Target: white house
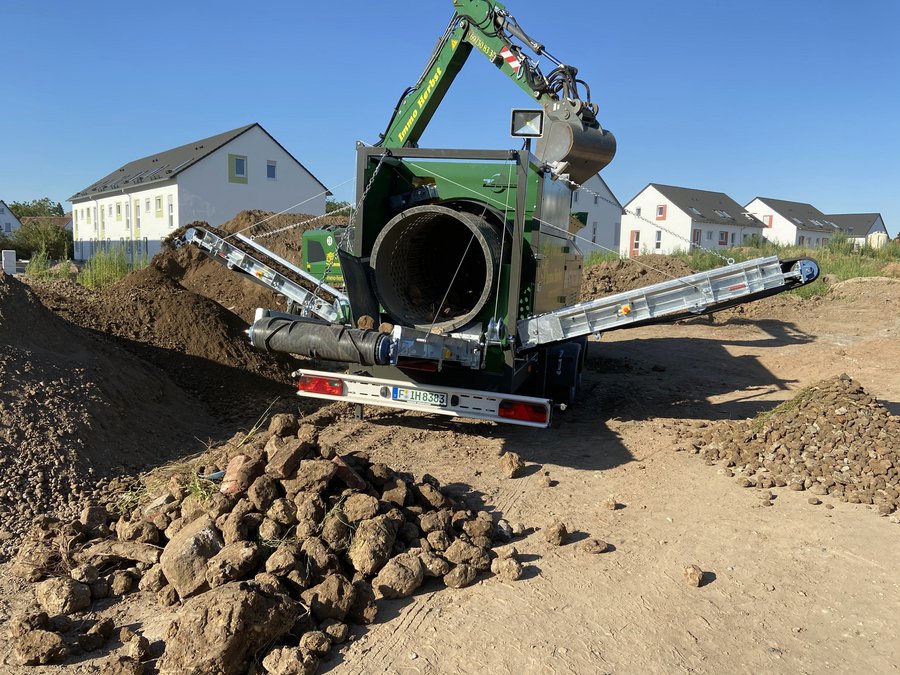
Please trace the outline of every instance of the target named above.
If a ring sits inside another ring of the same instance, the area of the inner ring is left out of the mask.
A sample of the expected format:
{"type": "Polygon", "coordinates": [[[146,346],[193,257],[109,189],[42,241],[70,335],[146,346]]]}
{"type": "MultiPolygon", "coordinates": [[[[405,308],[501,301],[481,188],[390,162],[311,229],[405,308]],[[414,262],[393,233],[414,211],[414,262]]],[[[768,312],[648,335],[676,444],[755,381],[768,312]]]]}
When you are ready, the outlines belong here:
{"type": "Polygon", "coordinates": [[[217,227],[243,210],[258,209],[269,211],[319,215],[324,213],[326,197],[330,194],[325,186],[259,124],[255,123],[130,162],[69,198],[73,205],[73,233],[76,259],[87,259],[96,252],[116,246],[124,247],[128,255],[154,255],[160,248],[161,240],[176,229],[199,219],[217,227]]]}
{"type": "Polygon", "coordinates": [[[763,221],[765,227],[762,235],[768,240],[783,245],[797,245],[816,248],[826,245],[839,229],[831,218],[809,204],[762,197],[757,197],[746,205],[745,210],[763,221]]]}
{"type": "Polygon", "coordinates": [[[19,220],[3,200],[0,200],[0,234],[11,235],[20,229],[21,223],[19,220]]]}
{"type": "Polygon", "coordinates": [[[646,253],[664,254],[687,250],[694,246],[715,250],[741,245],[762,232],[763,224],[730,197],[723,193],[650,183],[626,204],[622,222],[620,253],[629,257],[646,253]]]}
{"type": "Polygon", "coordinates": [[[578,246],[586,256],[598,250],[617,252],[619,248],[621,226],[622,206],[600,175],[597,174],[585,181],[581,189],[574,192],[572,198],[572,212],[585,226],[576,233],[576,241],[578,246]]]}
{"type": "Polygon", "coordinates": [[[880,213],[862,213],[858,214],[831,214],[826,217],[832,222],[843,232],[850,238],[864,240],[870,235],[881,233],[888,237],[888,232],[882,217],[880,213]]]}

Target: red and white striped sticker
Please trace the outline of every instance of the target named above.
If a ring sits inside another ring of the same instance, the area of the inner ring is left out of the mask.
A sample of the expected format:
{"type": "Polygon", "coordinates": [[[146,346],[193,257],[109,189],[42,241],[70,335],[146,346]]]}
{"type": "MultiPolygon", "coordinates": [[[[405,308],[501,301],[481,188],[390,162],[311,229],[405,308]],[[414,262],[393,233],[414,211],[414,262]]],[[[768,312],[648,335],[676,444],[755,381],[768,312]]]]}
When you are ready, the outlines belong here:
{"type": "Polygon", "coordinates": [[[521,63],[508,47],[504,46],[499,52],[501,57],[509,64],[512,69],[514,73],[518,74],[521,67],[521,63]]]}

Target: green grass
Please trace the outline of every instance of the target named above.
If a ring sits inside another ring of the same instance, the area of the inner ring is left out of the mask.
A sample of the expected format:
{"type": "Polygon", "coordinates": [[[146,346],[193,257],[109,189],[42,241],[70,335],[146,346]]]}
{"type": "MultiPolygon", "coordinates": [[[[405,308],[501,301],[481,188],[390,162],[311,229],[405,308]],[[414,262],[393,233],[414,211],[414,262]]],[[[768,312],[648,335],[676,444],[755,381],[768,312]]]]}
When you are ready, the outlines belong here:
{"type": "MultiPolygon", "coordinates": [[[[53,264],[45,250],[33,255],[30,260],[25,269],[25,274],[31,277],[45,281],[60,280],[65,280],[69,278],[68,264],[64,264],[57,267],[53,264]]],[[[62,261],[65,263],[69,261],[62,261]]]]}
{"type": "Polygon", "coordinates": [[[77,281],[82,285],[93,290],[101,290],[119,281],[132,271],[144,268],[150,263],[146,254],[136,260],[133,264],[129,262],[124,249],[118,246],[109,252],[101,252],[92,257],[85,265],[84,269],[78,276],[77,281]]]}

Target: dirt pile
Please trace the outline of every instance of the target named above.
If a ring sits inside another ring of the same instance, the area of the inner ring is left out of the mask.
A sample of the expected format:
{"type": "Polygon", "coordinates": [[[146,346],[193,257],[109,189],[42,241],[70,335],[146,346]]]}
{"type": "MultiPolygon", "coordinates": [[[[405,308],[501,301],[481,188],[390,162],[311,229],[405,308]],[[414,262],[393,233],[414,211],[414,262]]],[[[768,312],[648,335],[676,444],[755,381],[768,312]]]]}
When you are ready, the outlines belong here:
{"type": "Polygon", "coordinates": [[[766,489],[781,487],[810,492],[814,497],[830,495],[846,502],[874,505],[881,515],[892,514],[900,505],[900,417],[892,415],[858,383],[845,374],[810,386],[768,413],[752,420],[730,421],[686,432],[685,436],[701,457],[713,461],[721,461],[736,475],[740,486],[766,489]]]}
{"type": "MultiPolygon", "coordinates": [[[[259,650],[272,651],[263,661],[269,672],[311,672],[333,644],[347,640],[348,623],[369,624],[376,620],[379,599],[409,597],[430,577],[456,588],[467,586],[491,568],[493,539],[509,540],[510,525],[449,495],[428,475],[417,478],[371,461],[364,451],[337,455],[332,447],[317,441],[326,420],[304,425],[292,414],[274,415],[267,431],[248,436],[243,434],[189,462],[169,466],[145,477],[141,488],[128,494],[134,499],[107,500],[85,508],[77,521],[40,520],[11,567],[13,573],[41,586],[47,576],[64,578],[36,594],[42,610],[52,614],[81,612],[93,600],[127,593],[136,587],[146,592],[146,601],[178,609],[166,635],[166,651],[159,663],[160,672],[246,672],[248,660],[259,650]],[[298,670],[282,670],[281,662],[305,664],[298,670]],[[205,648],[196,649],[198,634],[205,648]]],[[[503,578],[519,578],[522,569],[512,553],[499,556],[515,573],[503,578]]]]}
{"type": "Polygon", "coordinates": [[[695,273],[686,262],[674,257],[659,255],[643,255],[637,257],[603,262],[585,269],[583,276],[581,291],[581,300],[588,300],[620,292],[632,290],[645,286],[692,274],[695,273]]]}
{"type": "Polygon", "coordinates": [[[215,425],[206,412],[163,374],[122,349],[92,335],[56,316],[39,302],[30,289],[11,276],[0,276],[0,405],[0,557],[18,545],[17,537],[38,514],[66,512],[94,491],[102,491],[96,480],[152,465],[177,454],[199,449],[196,439],[214,431],[215,425]]]}

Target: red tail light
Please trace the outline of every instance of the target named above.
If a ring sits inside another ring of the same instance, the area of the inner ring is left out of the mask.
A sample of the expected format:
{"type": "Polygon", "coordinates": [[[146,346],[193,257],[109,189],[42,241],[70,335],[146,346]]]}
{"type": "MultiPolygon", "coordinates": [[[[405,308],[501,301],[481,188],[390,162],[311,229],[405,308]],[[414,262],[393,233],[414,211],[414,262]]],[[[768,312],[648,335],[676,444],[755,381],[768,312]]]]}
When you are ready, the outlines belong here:
{"type": "Polygon", "coordinates": [[[297,385],[297,389],[302,392],[340,396],[344,396],[344,389],[343,382],[338,379],[318,376],[302,375],[298,380],[297,385]]]}
{"type": "Polygon", "coordinates": [[[548,420],[549,412],[545,405],[521,401],[503,400],[499,406],[498,413],[501,418],[506,418],[518,420],[545,424],[548,420]]]}

